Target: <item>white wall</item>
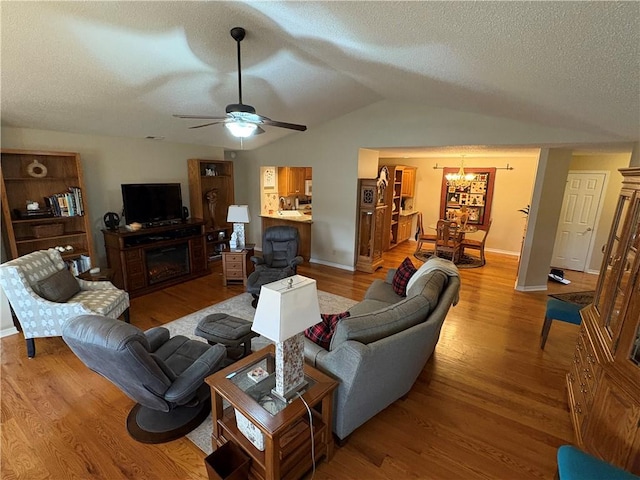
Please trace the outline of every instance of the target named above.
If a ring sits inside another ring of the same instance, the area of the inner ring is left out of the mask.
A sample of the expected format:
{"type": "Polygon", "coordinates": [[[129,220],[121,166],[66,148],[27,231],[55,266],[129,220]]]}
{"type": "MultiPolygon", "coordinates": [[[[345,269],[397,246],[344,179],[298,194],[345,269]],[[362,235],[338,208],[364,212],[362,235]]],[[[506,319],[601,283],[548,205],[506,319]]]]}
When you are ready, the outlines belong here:
{"type": "MultiPolygon", "coordinates": [[[[518,122],[508,119],[427,107],[420,105],[382,101],[319,126],[310,126],[306,132],[293,133],[278,141],[254,151],[237,152],[242,168],[236,168],[236,186],[239,182],[238,175],[244,175],[246,190],[237,189],[238,201],[247,201],[253,212],[259,212],[259,165],[312,166],[314,183],[312,242],[312,258],[327,264],[352,267],[354,262],[356,229],[356,204],[359,148],[375,150],[385,147],[406,147],[480,145],[496,146],[509,145],[536,146],[546,144],[588,144],[596,142],[615,142],[614,138],[518,122]]],[[[250,240],[260,244],[260,227],[254,223],[251,227],[250,240]]],[[[514,205],[516,211],[530,202],[514,205]]],[[[512,245],[505,248],[512,250],[516,247],[512,245]]],[[[515,172],[500,172],[501,175],[515,172]]]]}
{"type": "Polygon", "coordinates": [[[152,140],[77,134],[39,130],[2,127],[1,135],[2,147],[14,149],[64,151],[79,152],[85,180],[85,197],[91,221],[94,245],[98,258],[94,263],[106,265],[103,237],[101,231],[104,227],[103,216],[108,210],[121,214],[122,208],[121,183],[167,182],[180,182],[182,187],[183,204],[189,207],[189,197],[187,163],[188,158],[219,159],[225,158],[223,148],[171,143],[152,140]]]}

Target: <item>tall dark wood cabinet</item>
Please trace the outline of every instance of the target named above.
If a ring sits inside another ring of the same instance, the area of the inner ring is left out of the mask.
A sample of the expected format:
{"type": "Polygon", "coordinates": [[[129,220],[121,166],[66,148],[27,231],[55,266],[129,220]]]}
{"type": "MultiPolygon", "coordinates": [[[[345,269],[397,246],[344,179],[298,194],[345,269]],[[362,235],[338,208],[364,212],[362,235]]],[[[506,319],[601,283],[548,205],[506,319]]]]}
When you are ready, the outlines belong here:
{"type": "Polygon", "coordinates": [[[383,265],[383,261],[382,257],[385,213],[387,208],[383,201],[383,197],[380,197],[376,179],[360,179],[359,184],[358,232],[358,237],[356,270],[372,273],[383,265]]]}
{"type": "Polygon", "coordinates": [[[594,455],[636,474],[640,474],[640,284],[639,280],[640,258],[640,168],[620,169],[624,179],[602,265],[593,303],[581,311],[582,323],[576,346],[572,368],[567,375],[568,394],[571,416],[578,444],[594,455]]]}

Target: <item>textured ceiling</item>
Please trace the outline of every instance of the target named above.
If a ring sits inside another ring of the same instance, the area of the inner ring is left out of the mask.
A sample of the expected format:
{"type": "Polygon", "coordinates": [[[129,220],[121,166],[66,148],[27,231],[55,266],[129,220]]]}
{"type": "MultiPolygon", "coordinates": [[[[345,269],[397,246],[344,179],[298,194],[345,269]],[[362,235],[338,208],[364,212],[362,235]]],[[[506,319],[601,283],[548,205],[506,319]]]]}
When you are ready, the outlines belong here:
{"type": "MultiPolygon", "coordinates": [[[[245,27],[248,35],[242,43],[243,67],[243,100],[271,119],[314,126],[383,99],[424,104],[609,135],[612,140],[631,141],[638,138],[640,129],[640,2],[111,2],[6,2],[2,3],[1,62],[1,109],[2,125],[93,134],[136,137],[161,136],[170,141],[238,148],[238,143],[219,125],[189,131],[196,122],[172,118],[172,114],[222,115],[227,104],[237,102],[236,46],[228,31],[235,26],[245,27]]],[[[244,149],[256,148],[285,135],[305,135],[277,128],[265,128],[266,133],[244,141],[244,149]]]]}

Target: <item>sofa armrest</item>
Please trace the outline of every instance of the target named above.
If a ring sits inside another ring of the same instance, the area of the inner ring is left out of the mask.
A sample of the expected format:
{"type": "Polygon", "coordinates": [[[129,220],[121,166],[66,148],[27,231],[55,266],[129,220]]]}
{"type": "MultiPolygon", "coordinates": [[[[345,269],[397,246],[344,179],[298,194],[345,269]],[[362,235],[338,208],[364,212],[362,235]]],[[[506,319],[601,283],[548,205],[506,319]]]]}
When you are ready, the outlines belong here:
{"type": "Polygon", "coordinates": [[[385,283],[390,284],[392,284],[393,279],[397,269],[392,268],[388,270],[385,280],[385,283]]]}
{"type": "Polygon", "coordinates": [[[318,358],[321,358],[329,353],[329,352],[309,339],[305,338],[304,341],[304,353],[305,361],[311,365],[311,366],[316,367],[318,358]]]}
{"type": "Polygon", "coordinates": [[[81,279],[76,277],[77,282],[80,286],[81,290],[87,290],[94,291],[98,290],[117,289],[111,282],[107,281],[90,281],[81,279]]]}

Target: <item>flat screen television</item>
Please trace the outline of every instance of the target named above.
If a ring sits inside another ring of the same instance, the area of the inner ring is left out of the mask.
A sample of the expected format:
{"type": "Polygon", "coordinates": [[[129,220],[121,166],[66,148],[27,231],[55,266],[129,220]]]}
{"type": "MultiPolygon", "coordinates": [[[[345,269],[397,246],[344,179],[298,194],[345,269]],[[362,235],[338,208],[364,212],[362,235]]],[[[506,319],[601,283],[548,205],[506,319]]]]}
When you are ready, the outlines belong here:
{"type": "Polygon", "coordinates": [[[177,183],[148,183],[144,184],[121,184],[125,219],[127,224],[137,222],[145,226],[150,226],[174,223],[182,220],[182,206],[181,185],[177,183]]]}

